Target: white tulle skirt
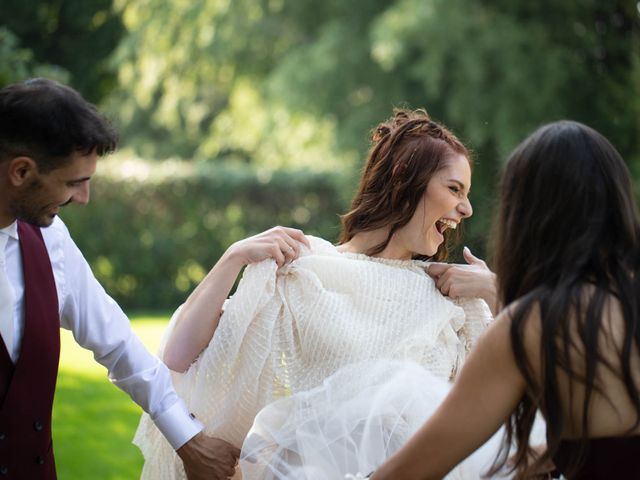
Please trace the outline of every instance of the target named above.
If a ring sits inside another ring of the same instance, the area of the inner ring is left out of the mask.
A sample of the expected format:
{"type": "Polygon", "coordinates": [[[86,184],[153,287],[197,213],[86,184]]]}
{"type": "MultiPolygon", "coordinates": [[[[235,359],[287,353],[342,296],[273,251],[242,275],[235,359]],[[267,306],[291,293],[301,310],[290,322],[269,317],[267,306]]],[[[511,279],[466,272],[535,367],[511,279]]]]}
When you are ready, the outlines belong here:
{"type": "MultiPolygon", "coordinates": [[[[240,465],[243,480],[333,480],[364,477],[378,467],[384,460],[397,451],[437,408],[449,391],[450,385],[445,381],[433,375],[416,363],[395,361],[378,361],[351,365],[342,369],[330,377],[320,387],[276,401],[260,411],[243,445],[240,465]]],[[[500,432],[451,472],[446,479],[479,479],[490,466],[499,448],[500,432]]]]}

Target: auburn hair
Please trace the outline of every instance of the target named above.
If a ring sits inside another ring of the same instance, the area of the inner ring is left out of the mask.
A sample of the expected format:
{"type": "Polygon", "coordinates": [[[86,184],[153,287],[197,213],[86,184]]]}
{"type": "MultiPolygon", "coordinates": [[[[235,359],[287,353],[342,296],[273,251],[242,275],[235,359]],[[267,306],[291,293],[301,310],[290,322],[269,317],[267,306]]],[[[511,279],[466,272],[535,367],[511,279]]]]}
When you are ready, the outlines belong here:
{"type": "MultiPolygon", "coordinates": [[[[347,242],[359,233],[389,227],[388,236],[384,241],[370,249],[366,254],[375,255],[384,250],[396,231],[406,225],[413,216],[432,176],[446,165],[447,158],[454,154],[461,154],[472,164],[470,153],[458,138],[443,126],[433,121],[424,109],[413,110],[395,109],[392,117],[381,123],[372,131],[370,148],[357,191],[354,195],[349,212],[341,216],[342,226],[339,244],[347,242]]],[[[441,261],[447,258],[451,241],[460,235],[459,229],[453,230],[447,229],[444,234],[445,239],[432,259],[441,261]]]]}

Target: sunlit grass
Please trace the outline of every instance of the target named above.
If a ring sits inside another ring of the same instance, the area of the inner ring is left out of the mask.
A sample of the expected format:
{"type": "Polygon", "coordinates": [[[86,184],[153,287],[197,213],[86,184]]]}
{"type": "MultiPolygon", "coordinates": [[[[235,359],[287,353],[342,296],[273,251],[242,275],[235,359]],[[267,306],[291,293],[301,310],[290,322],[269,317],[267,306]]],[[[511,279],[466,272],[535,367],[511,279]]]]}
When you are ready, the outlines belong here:
{"type": "MultiPolygon", "coordinates": [[[[109,382],[106,369],[93,360],[92,353],[79,347],[75,342],[70,332],[61,329],[61,356],[59,377],[54,404],[53,423],[54,448],[59,480],[103,479],[108,480],[127,480],[139,478],[142,465],[142,457],[138,449],[131,442],[142,410],[124,393],[109,382]]],[[[135,316],[132,322],[133,329],[151,352],[156,352],[169,315],[135,316]]]]}

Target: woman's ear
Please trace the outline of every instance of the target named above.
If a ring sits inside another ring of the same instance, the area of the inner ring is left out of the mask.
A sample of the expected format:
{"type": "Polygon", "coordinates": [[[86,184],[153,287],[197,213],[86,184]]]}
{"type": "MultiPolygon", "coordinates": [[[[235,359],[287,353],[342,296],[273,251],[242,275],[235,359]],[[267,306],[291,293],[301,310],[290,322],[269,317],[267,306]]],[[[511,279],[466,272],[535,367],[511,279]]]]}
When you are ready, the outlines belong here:
{"type": "Polygon", "coordinates": [[[25,156],[13,157],[9,162],[8,171],[8,179],[10,184],[16,187],[20,187],[31,182],[30,180],[38,176],[38,170],[36,162],[31,157],[25,156]]]}

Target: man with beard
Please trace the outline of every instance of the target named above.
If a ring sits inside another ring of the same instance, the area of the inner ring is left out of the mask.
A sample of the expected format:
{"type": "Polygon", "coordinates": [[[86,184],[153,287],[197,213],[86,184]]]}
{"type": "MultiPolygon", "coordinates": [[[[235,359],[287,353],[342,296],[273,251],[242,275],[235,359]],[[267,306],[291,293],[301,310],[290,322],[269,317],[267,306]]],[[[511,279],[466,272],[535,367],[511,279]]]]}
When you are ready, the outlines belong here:
{"type": "Polygon", "coordinates": [[[182,459],[189,479],[220,479],[233,475],[238,450],[225,442],[205,436],[200,423],[192,417],[173,389],[167,367],[149,353],[132,331],[127,317],[100,285],[58,215],[60,208],[71,203],[86,204],[89,200],[90,180],[95,171],[98,157],[112,152],[117,146],[117,135],[103,116],[73,89],[47,79],[33,79],[0,89],[0,332],[3,341],[0,345],[0,477],[52,480],[56,478],[51,436],[51,414],[60,350],[59,327],[69,328],[80,345],[93,351],[95,359],[108,369],[110,379],[147,412],[182,459]]]}

